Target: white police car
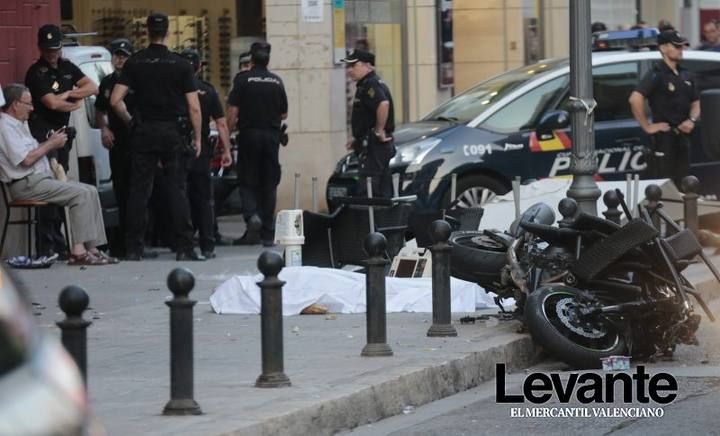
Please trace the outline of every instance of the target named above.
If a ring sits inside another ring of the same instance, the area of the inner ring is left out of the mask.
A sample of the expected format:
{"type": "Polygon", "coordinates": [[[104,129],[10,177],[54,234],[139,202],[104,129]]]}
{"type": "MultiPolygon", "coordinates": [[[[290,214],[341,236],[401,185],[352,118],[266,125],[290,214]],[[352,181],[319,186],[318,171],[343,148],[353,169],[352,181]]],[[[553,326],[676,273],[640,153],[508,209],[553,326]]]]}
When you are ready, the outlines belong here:
{"type": "MultiPolygon", "coordinates": [[[[458,174],[457,190],[460,207],[479,206],[495,195],[509,191],[513,177],[519,176],[524,182],[550,177],[570,175],[571,141],[567,109],[569,98],[569,63],[567,58],[548,60],[507,72],[483,82],[441,105],[420,121],[400,126],[394,134],[398,152],[391,162],[392,172],[401,174],[401,195],[418,195],[419,206],[430,208],[444,207],[450,203],[451,174],[458,174]]],[[[646,166],[643,153],[650,140],[633,118],[628,102],[629,96],[640,79],[661,57],[657,50],[647,51],[616,51],[594,52],[592,56],[593,90],[597,106],[594,112],[595,145],[598,153],[598,178],[605,180],[624,179],[627,173],[640,173],[646,166]]],[[[701,147],[699,127],[692,134],[691,171],[702,183],[701,194],[720,196],[719,161],[712,160],[701,147]]],[[[682,65],[696,75],[700,90],[720,87],[720,53],[686,50],[682,65]]],[[[355,194],[358,179],[357,160],[353,154],[347,154],[338,164],[327,185],[327,201],[332,209],[336,204],[332,198],[355,194]]],[[[606,48],[615,48],[618,42],[612,40],[606,48]]],[[[605,40],[610,40],[611,32],[603,34],[605,40]]]]}

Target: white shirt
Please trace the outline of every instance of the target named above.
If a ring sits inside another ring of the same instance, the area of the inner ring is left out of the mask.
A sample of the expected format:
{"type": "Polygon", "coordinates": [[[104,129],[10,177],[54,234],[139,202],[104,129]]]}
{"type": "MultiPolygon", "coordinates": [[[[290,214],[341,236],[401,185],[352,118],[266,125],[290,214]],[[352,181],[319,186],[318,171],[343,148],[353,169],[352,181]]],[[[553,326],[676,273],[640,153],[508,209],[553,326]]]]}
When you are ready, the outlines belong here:
{"type": "Polygon", "coordinates": [[[2,86],[0,83],[0,108],[5,105],[5,101],[4,96],[2,90],[2,86]]]}
{"type": "Polygon", "coordinates": [[[7,183],[13,180],[24,178],[32,174],[38,174],[45,173],[52,174],[47,157],[44,156],[39,159],[30,167],[26,167],[21,164],[31,151],[39,147],[38,142],[34,139],[29,130],[27,122],[23,122],[3,112],[0,116],[0,181],[7,183]]]}

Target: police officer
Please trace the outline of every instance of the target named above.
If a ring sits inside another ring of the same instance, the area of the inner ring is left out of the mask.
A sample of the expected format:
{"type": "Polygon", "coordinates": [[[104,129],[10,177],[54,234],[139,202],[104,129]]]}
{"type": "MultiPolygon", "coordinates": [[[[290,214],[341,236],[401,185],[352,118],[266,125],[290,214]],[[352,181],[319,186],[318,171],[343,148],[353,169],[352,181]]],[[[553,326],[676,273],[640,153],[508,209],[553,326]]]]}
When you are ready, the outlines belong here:
{"type": "Polygon", "coordinates": [[[131,129],[131,177],[128,201],[126,247],[128,260],[141,260],[143,243],[147,222],[146,211],[153,186],[155,171],[159,163],[169,186],[168,198],[172,228],[175,235],[176,260],[206,260],[194,251],[192,241],[193,231],[186,191],[187,174],[186,167],[188,159],[198,156],[201,150],[201,113],[192,66],[180,56],[168,50],[166,43],[169,23],[167,15],[155,12],[147,18],[148,47],[135,53],[125,64],[121,75],[111,95],[111,106],[117,114],[131,129]],[[123,100],[131,88],[134,92],[135,113],[129,113],[123,100]],[[190,132],[189,123],[192,130],[192,140],[188,139],[190,132]]]}
{"type": "Polygon", "coordinates": [[[214,150],[210,142],[210,119],[215,122],[223,152],[221,162],[223,168],[232,164],[232,158],[230,154],[229,137],[225,116],[219,97],[214,87],[209,83],[199,79],[202,68],[198,52],[193,49],[186,49],[180,54],[187,59],[193,67],[198,91],[202,117],[201,122],[201,131],[202,149],[200,155],[191,164],[188,176],[188,197],[190,202],[192,222],[199,234],[199,244],[202,255],[209,259],[215,257],[214,247],[215,249],[214,230],[215,220],[212,178],[210,168],[210,162],[214,154],[214,150]]]}
{"type": "MultiPolygon", "coordinates": [[[[237,183],[233,184],[220,181],[221,177],[218,177],[214,187],[214,193],[215,215],[217,217],[222,209],[225,202],[228,198],[238,187],[237,183]]],[[[239,54],[238,63],[239,70],[232,82],[237,81],[238,77],[245,72],[249,71],[251,67],[250,51],[239,54]]],[[[216,245],[228,245],[224,237],[220,234],[218,224],[216,219],[214,227],[214,235],[216,245]]],[[[237,119],[237,106],[234,109],[234,119],[237,119]]]]}
{"type": "MultiPolygon", "coordinates": [[[[365,178],[372,177],[372,196],[377,197],[392,197],[392,181],[388,163],[395,153],[392,135],[394,128],[394,108],[391,94],[387,86],[375,72],[374,67],[375,58],[373,54],[367,51],[357,49],[350,52],[343,61],[346,65],[350,76],[357,83],[351,118],[352,137],[345,146],[349,150],[354,150],[360,156],[360,174],[365,178]]],[[[361,180],[360,192],[365,192],[367,184],[365,180],[361,180]]]]}
{"type": "Polygon", "coordinates": [[[653,178],[671,177],[678,187],[682,178],[688,174],[689,166],[689,137],[700,117],[699,93],[694,76],[680,65],[684,49],[689,43],[675,30],[665,30],[658,37],[658,46],[663,58],[642,79],[631,95],[629,100],[633,114],[643,130],[651,137],[651,149],[648,154],[648,175],[653,178]],[[653,123],[649,122],[645,112],[645,99],[649,101],[653,123]]]}
{"type": "MultiPolygon", "coordinates": [[[[130,181],[129,129],[110,107],[110,97],[126,61],[133,53],[133,46],[127,39],[121,38],[112,41],[108,48],[112,55],[111,61],[115,72],[104,77],[100,84],[99,93],[95,102],[96,118],[96,125],[100,128],[102,143],[109,152],[112,182],[119,212],[119,219],[118,234],[110,243],[113,255],[120,257],[126,257],[125,240],[128,190],[130,181]]],[[[131,89],[124,100],[127,110],[132,113],[134,109],[133,100],[133,93],[131,89]]]]}
{"type": "Polygon", "coordinates": [[[262,242],[264,246],[272,246],[274,235],[274,212],[276,204],[277,189],[281,176],[278,154],[281,136],[281,121],[287,118],[288,106],[287,97],[281,78],[267,70],[271,48],[269,43],[257,42],[251,45],[251,70],[237,76],[228,99],[228,122],[231,129],[238,125],[238,175],[243,193],[243,212],[247,225],[246,235],[233,242],[237,245],[252,245],[262,242]]]}
{"type": "MultiPolygon", "coordinates": [[[[73,63],[62,57],[62,45],[63,35],[58,26],[51,24],[41,26],[38,32],[38,47],[40,51],[40,58],[27,70],[25,82],[32,96],[34,109],[28,121],[31,133],[36,140],[41,143],[45,141],[50,133],[61,129],[69,124],[70,112],[80,108],[85,97],[97,94],[98,90],[94,82],[89,78],[73,63]]],[[[36,227],[36,248],[38,255],[51,255],[54,251],[64,256],[67,250],[65,240],[60,232],[62,208],[41,208],[38,212],[38,223],[36,227]]],[[[48,154],[48,158],[55,158],[66,172],[69,168],[69,152],[74,134],[70,134],[65,146],[48,154]]]]}

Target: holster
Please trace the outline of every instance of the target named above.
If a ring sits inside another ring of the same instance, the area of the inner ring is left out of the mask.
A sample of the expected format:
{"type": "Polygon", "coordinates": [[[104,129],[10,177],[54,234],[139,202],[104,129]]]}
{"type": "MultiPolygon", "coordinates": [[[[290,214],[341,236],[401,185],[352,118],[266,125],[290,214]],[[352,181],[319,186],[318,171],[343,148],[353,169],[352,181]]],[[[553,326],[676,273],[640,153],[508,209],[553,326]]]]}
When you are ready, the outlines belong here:
{"type": "Polygon", "coordinates": [[[183,150],[182,154],[194,157],[196,154],[196,150],[192,143],[193,131],[191,123],[189,118],[184,116],[177,117],[177,122],[178,130],[183,139],[183,150]]]}

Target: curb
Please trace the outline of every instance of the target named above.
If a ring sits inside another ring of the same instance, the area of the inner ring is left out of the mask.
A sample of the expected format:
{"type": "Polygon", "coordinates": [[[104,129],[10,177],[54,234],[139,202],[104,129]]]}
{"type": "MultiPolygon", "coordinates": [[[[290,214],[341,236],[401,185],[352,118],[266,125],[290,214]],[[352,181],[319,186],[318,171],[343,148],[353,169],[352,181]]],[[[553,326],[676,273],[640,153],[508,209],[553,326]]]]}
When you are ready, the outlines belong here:
{"type": "Polygon", "coordinates": [[[503,344],[470,353],[461,358],[448,361],[438,365],[422,368],[376,385],[368,386],[339,398],[322,401],[299,410],[279,416],[267,419],[260,423],[223,434],[228,435],[247,435],[258,436],[281,435],[329,435],[403,413],[404,405],[420,406],[475,387],[484,382],[495,378],[495,362],[504,362],[509,369],[523,369],[539,361],[539,350],[532,341],[529,335],[514,335],[515,339],[503,344]]]}
{"type": "MultiPolygon", "coordinates": [[[[282,435],[330,435],[403,413],[404,405],[420,406],[475,387],[484,382],[495,378],[495,363],[504,362],[509,370],[524,369],[540,361],[540,350],[528,334],[514,338],[507,343],[472,352],[463,357],[401,375],[376,385],[370,385],[340,397],[319,402],[299,410],[263,420],[259,423],[222,434],[227,435],[269,436],[282,435]]],[[[720,286],[710,274],[701,278],[695,285],[703,299],[708,303],[720,296],[720,286]]],[[[695,311],[703,311],[698,305],[695,311]]]]}

